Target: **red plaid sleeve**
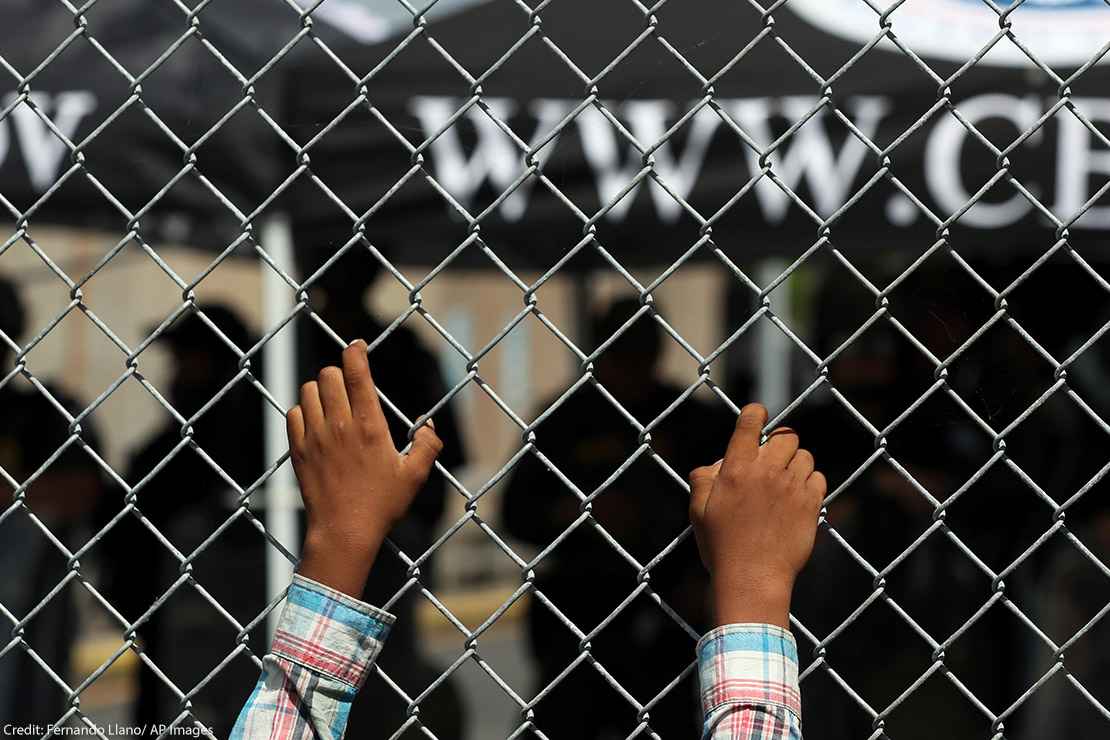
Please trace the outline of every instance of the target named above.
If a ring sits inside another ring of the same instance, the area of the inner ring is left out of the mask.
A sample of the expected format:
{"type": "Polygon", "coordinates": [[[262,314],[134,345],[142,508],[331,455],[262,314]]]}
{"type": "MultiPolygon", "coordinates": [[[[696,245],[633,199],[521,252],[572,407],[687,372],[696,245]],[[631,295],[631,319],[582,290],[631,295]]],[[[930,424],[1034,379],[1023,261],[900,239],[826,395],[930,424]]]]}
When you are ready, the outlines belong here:
{"type": "Polygon", "coordinates": [[[793,636],[788,631],[769,625],[746,624],[719,627],[704,636],[697,646],[704,722],[702,740],[801,740],[800,703],[797,650],[793,636]]]}
{"type": "Polygon", "coordinates": [[[352,702],[382,648],[394,616],[301,576],[295,576],[268,655],[263,659],[263,674],[242,711],[231,736],[231,740],[340,740],[344,734],[352,702]]]}

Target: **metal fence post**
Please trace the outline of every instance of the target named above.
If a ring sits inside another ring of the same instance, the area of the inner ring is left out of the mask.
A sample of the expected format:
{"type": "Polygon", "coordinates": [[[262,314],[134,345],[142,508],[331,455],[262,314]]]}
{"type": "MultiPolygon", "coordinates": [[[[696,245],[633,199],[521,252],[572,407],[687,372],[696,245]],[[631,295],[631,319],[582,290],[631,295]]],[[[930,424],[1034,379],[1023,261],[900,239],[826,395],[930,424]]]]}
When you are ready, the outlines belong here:
{"type": "MultiPolygon", "coordinates": [[[[300,499],[291,464],[285,463],[269,477],[264,499],[266,529],[294,555],[299,553],[300,540],[297,514],[300,507],[300,499]]],[[[291,408],[296,394],[297,334],[294,324],[290,324],[265,343],[263,354],[265,385],[284,408],[291,408]]],[[[263,266],[263,314],[266,327],[279,325],[293,309],[294,297],[287,284],[273,271],[263,266]]],[[[292,231],[287,217],[280,214],[267,217],[262,230],[262,244],[276,263],[288,269],[293,263],[292,231]]],[[[266,592],[269,600],[284,592],[291,580],[294,565],[276,548],[267,549],[266,592]]],[[[270,408],[265,415],[265,449],[267,462],[281,458],[288,449],[284,418],[270,408]]],[[[268,617],[268,635],[272,636],[280,611],[272,610],[268,617]]]]}

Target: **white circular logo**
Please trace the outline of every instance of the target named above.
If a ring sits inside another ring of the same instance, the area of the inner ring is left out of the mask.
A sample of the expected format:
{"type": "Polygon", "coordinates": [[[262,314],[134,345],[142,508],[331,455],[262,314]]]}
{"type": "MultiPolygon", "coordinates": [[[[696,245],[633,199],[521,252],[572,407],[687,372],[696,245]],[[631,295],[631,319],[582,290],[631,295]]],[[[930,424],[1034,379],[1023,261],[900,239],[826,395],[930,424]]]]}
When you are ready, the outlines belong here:
{"type": "MultiPolygon", "coordinates": [[[[1051,66],[1078,67],[1093,59],[1110,39],[1110,7],[1102,0],[1025,0],[1008,18],[1014,35],[1041,63],[1051,66]]],[[[982,0],[912,0],[896,8],[889,17],[892,31],[901,42],[920,56],[960,62],[965,62],[980,52],[1000,30],[999,15],[982,0]]],[[[862,0],[791,0],[787,7],[812,24],[837,36],[861,43],[870,42],[880,31],[880,16],[862,0]]],[[[1002,38],[979,62],[983,64],[1002,66],[1035,66],[1034,62],[1010,39],[1002,38]]],[[[897,46],[885,39],[880,48],[897,51],[897,46]]],[[[1014,0],[994,0],[1001,7],[1015,5],[1014,0]]],[[[895,3],[887,0],[875,4],[886,9],[895,3]]],[[[1110,62],[1110,53],[1098,62],[1110,62]]]]}

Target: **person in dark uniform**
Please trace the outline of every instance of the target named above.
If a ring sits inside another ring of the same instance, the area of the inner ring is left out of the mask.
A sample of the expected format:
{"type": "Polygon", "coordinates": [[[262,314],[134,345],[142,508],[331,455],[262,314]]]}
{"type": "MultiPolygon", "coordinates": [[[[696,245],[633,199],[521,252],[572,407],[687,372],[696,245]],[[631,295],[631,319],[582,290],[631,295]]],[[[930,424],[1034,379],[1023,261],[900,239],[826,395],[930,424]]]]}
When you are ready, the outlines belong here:
{"type": "MultiPolygon", "coordinates": [[[[591,505],[594,518],[640,565],[646,565],[685,530],[689,500],[684,491],[648,452],[613,479],[614,475],[638,448],[638,432],[625,416],[590,383],[578,390],[536,428],[536,448],[586,496],[606,485],[591,505]]],[[[558,682],[536,708],[536,726],[551,738],[625,738],[637,725],[636,712],[621,698],[615,704],[629,706],[628,713],[612,713],[614,697],[608,683],[587,661],[559,679],[581,653],[580,640],[540,598],[532,598],[528,615],[529,639],[538,670],[538,691],[558,682]]],[[[637,588],[640,573],[588,522],[582,522],[537,565],[536,589],[584,633],[592,632],[637,588]]],[[[654,699],[690,663],[694,641],[645,593],[631,602],[591,640],[590,655],[642,704],[654,699]]],[[[596,360],[595,377],[640,424],[652,423],[684,390],[657,378],[663,340],[659,326],[648,316],[643,316],[596,360]]],[[[528,454],[513,472],[504,495],[503,520],[509,534],[538,548],[545,548],[575,525],[583,510],[583,504],[536,455],[528,454]]],[[[721,409],[691,396],[651,430],[651,449],[682,476],[695,467],[713,463],[723,455],[734,419],[721,409]]],[[[654,566],[647,580],[653,591],[697,630],[704,626],[707,581],[692,539],[687,539],[654,566]]],[[[699,733],[695,680],[691,675],[650,710],[650,728],[663,738],[691,738],[699,733]]],[[[593,343],[600,346],[641,308],[637,298],[617,300],[593,321],[593,343]]],[[[540,412],[554,403],[554,398],[541,405],[540,412]]]]}
{"type": "MultiPolygon", "coordinates": [[[[26,492],[26,507],[71,552],[84,541],[79,532],[103,491],[102,469],[83,446],[99,452],[99,437],[89,416],[81,421],[78,442],[71,442],[70,424],[46,395],[20,375],[10,375],[14,369],[12,347],[0,338],[0,469],[0,511],[8,513],[14,491],[11,481],[21,484],[36,473],[37,478],[26,492]],[[67,449],[43,470],[42,466],[69,441],[67,449]]],[[[66,557],[35,524],[24,508],[10,512],[0,525],[0,603],[19,620],[23,618],[64,579],[69,570],[66,557]]],[[[0,658],[0,716],[8,727],[25,727],[31,724],[49,725],[60,719],[68,707],[66,693],[26,651],[16,647],[0,658]]],[[[66,683],[74,685],[69,674],[69,664],[78,624],[72,586],[62,589],[24,627],[23,641],[66,683]]],[[[25,332],[26,313],[13,283],[0,275],[0,329],[12,342],[25,332]]],[[[45,392],[75,417],[84,407],[48,382],[45,392]]],[[[9,634],[13,625],[4,620],[3,633],[9,634]]]]}
{"type": "MultiPolygon", "coordinates": [[[[116,522],[97,550],[103,559],[108,597],[128,621],[144,618],[136,629],[145,654],[181,691],[189,692],[237,648],[237,628],[187,580],[152,613],[147,612],[180,578],[186,568],[152,530],[151,526],[186,558],[234,514],[238,495],[228,478],[244,489],[256,481],[264,470],[262,424],[263,398],[244,377],[192,424],[192,444],[182,445],[182,423],[167,415],[165,424],[131,456],[125,479],[136,491],[135,508],[147,519],[149,527],[132,514],[116,522]]],[[[188,563],[193,580],[242,626],[256,619],[264,609],[265,540],[242,515],[188,563]]],[[[160,338],[172,353],[172,375],[167,396],[173,408],[187,420],[218,395],[239,371],[239,357],[197,315],[191,314],[177,320],[160,338]]],[[[222,738],[229,734],[243,686],[250,684],[257,667],[243,654],[230,661],[191,700],[193,714],[222,738]]],[[[133,723],[145,727],[171,723],[182,711],[182,701],[156,672],[141,666],[133,723]]],[[[201,310],[242,351],[255,342],[245,324],[230,307],[205,304],[201,310]]],[[[105,497],[98,519],[104,524],[124,508],[123,495],[105,497]]],[[[267,639],[261,627],[248,634],[250,646],[264,647],[267,639]]],[[[260,378],[257,359],[252,361],[252,372],[260,378]]]]}
{"type": "MultiPolygon", "coordinates": [[[[812,396],[784,422],[799,431],[827,477],[830,494],[851,479],[828,508],[827,522],[874,568],[881,572],[913,546],[912,552],[884,574],[883,591],[938,643],[952,635],[992,596],[992,580],[940,530],[917,542],[934,522],[935,507],[919,488],[941,502],[949,498],[992,456],[991,440],[945,392],[935,392],[883,436],[882,443],[897,467],[883,456],[863,466],[876,450],[876,437],[830,393],[823,391],[812,396]]],[[[842,396],[877,429],[884,430],[936,382],[935,365],[884,320],[843,349],[829,367],[829,379],[842,396]]],[[[895,610],[878,600],[824,647],[827,664],[874,708],[886,707],[932,665],[931,649],[895,610]]],[[[937,357],[948,358],[989,315],[989,304],[982,308],[951,287],[960,284],[949,274],[925,267],[905,281],[891,301],[893,315],[937,357]]],[[[1022,660],[1019,626],[1003,609],[990,609],[960,638],[945,648],[945,666],[989,707],[1011,703],[1022,660]]],[[[794,613],[820,640],[836,630],[877,588],[871,575],[832,537],[819,535],[811,563],[797,581],[794,613]]],[[[1028,526],[1008,504],[1016,492],[999,465],[945,510],[945,525],[991,567],[999,570],[1012,560],[1028,526]]],[[[884,721],[891,736],[919,740],[936,737],[939,726],[951,737],[972,736],[984,726],[982,714],[939,676],[924,683],[884,721]]],[[[872,732],[872,718],[821,668],[807,682],[803,719],[807,738],[833,740],[872,732]]],[[[823,358],[838,348],[875,312],[874,301],[849,284],[831,278],[821,287],[817,302],[814,346],[823,358]]],[[[964,380],[995,353],[969,354],[949,369],[949,381],[985,419],[990,411],[979,404],[997,390],[964,380]]]]}
{"type": "MultiPolygon", "coordinates": [[[[381,264],[358,244],[332,265],[310,288],[310,301],[322,320],[346,342],[363,337],[371,346],[369,361],[377,387],[412,421],[433,408],[448,393],[437,361],[412,330],[403,324],[374,346],[388,326],[367,308],[367,295],[381,271],[381,264]]],[[[409,580],[405,564],[389,547],[385,547],[367,583],[363,601],[385,607],[397,617],[387,646],[376,664],[411,697],[423,692],[439,675],[441,669],[432,665],[419,649],[419,636],[415,610],[420,586],[411,586],[397,602],[391,601],[409,580]]],[[[449,496],[458,495],[441,474],[433,472],[407,514],[389,537],[411,560],[419,557],[433,544],[449,496]]],[[[372,675],[353,705],[348,734],[354,737],[388,737],[408,719],[408,706],[384,680],[372,675]]],[[[448,680],[421,703],[420,720],[440,737],[462,738],[465,719],[460,695],[453,681],[448,680]]],[[[311,320],[300,322],[300,379],[313,380],[324,366],[339,364],[343,347],[311,320]]],[[[448,404],[434,414],[435,431],[445,445],[438,462],[449,470],[460,468],[466,460],[465,448],[453,404],[448,404]]],[[[332,255],[327,249],[303,252],[298,256],[303,276],[310,276],[332,255]]],[[[387,409],[386,416],[394,442],[400,450],[408,444],[408,427],[387,409]]],[[[433,587],[434,557],[420,563],[420,584],[433,587]]],[[[418,737],[420,732],[411,728],[403,737],[418,737]]]]}

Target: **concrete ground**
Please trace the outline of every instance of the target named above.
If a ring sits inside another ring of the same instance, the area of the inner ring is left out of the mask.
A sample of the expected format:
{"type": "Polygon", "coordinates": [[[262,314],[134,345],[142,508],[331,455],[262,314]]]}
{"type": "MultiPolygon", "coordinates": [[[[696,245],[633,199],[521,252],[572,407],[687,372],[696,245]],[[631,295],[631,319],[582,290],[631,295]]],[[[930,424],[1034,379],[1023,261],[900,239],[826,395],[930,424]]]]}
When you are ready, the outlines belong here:
{"type": "MultiPolygon", "coordinates": [[[[522,720],[519,707],[489,675],[472,660],[458,669],[456,683],[463,692],[466,709],[467,733],[465,740],[492,740],[509,737],[522,720]]],[[[489,630],[479,641],[479,651],[483,660],[526,701],[534,694],[533,676],[523,632],[523,622],[514,620],[489,630]]],[[[462,651],[461,639],[454,639],[448,644],[432,645],[432,659],[446,668],[462,651]]]]}

